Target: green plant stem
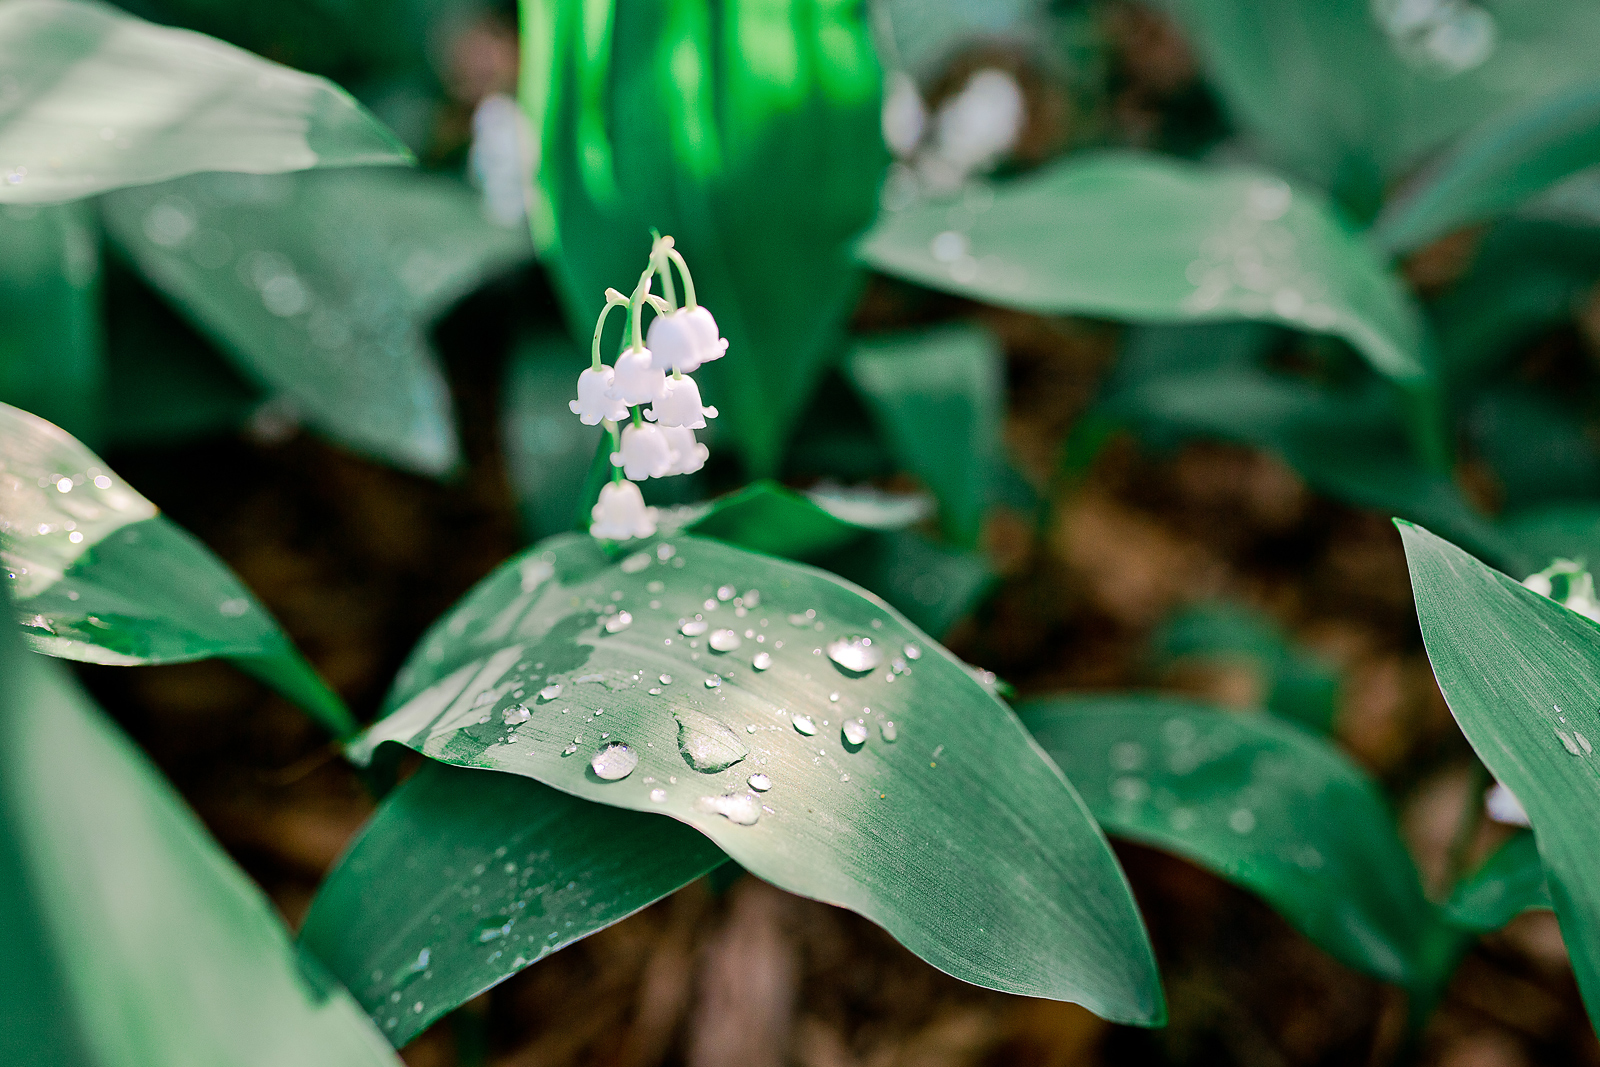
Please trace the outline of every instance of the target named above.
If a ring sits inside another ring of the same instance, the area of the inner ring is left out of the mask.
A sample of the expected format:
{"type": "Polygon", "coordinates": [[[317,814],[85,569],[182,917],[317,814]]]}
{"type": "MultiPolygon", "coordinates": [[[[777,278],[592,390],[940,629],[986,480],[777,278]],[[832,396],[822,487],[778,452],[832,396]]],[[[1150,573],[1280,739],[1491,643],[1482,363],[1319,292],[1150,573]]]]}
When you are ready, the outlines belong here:
{"type": "Polygon", "coordinates": [[[692,277],[682,256],[675,248],[669,246],[666,253],[677,266],[682,277],[685,291],[685,307],[692,310],[698,306],[692,277]]]}

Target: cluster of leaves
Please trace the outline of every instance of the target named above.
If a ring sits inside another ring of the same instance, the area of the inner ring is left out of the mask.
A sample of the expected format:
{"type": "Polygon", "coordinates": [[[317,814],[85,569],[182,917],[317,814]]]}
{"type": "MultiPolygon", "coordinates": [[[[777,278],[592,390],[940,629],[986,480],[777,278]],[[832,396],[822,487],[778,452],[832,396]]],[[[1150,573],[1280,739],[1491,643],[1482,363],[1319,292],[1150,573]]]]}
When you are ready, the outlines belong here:
{"type": "MultiPolygon", "coordinates": [[[[1598,232],[1581,170],[1597,160],[1594,90],[1582,70],[1600,23],[1578,6],[1547,0],[1497,27],[1502,50],[1444,71],[1357,0],[1301,1],[1244,21],[1232,4],[1172,0],[1235,130],[1200,160],[1087,142],[1024,173],[970,180],[953,195],[902,195],[879,130],[885,55],[924,80],[976,30],[1018,32],[1037,63],[1082,61],[1095,11],[998,4],[986,23],[961,6],[890,3],[878,39],[855,4],[524,0],[521,102],[532,132],[525,231],[500,224],[422,136],[408,148],[342,88],[215,40],[75,0],[0,2],[0,288],[0,544],[21,637],[0,632],[0,800],[8,1003],[0,1050],[29,1063],[49,1039],[87,1063],[165,1062],[198,1047],[214,1062],[380,1062],[437,1018],[526,966],[725,864],[870,917],[931,964],[976,985],[1078,1002],[1116,1021],[1157,1026],[1166,1010],[1145,928],[1105,833],[1175,852],[1258,894],[1340,961],[1406,988],[1420,1019],[1472,938],[1531,906],[1555,906],[1589,1004],[1600,1002],[1600,875],[1581,835],[1593,816],[1595,625],[1410,523],[1402,524],[1423,631],[1447,700],[1486,767],[1522,799],[1533,825],[1436,903],[1426,896],[1379,787],[1328,739],[1338,678],[1260,618],[1211,608],[1170,623],[1160,654],[1246,657],[1271,680],[1259,715],[1128,693],[1002,701],[998,684],[936,643],[992,583],[976,544],[998,500],[1031,506],[1001,448],[1002,356],[994,337],[965,322],[887,336],[846,333],[869,269],[995,306],[1128,322],[1122,356],[1063,467],[1123,427],[1158,446],[1202,436],[1273,450],[1326,493],[1429,525],[1515,574],[1585,550],[1595,531],[1594,453],[1572,395],[1506,381],[1520,344],[1568,314],[1598,232]],[[582,353],[550,323],[519,342],[503,395],[507,456],[535,544],[490,575],[424,636],[365,733],[240,582],[89,449],[279,418],[411,471],[446,476],[462,461],[444,378],[426,339],[431,320],[483,281],[538,256],[579,336],[610,285],[631,275],[653,227],[673,234],[733,346],[706,374],[727,452],[749,478],[801,473],[861,483],[903,472],[927,494],[763,481],[671,512],[656,537],[617,548],[568,531],[596,492],[604,464],[565,412],[582,353]],[[24,650],[121,666],[225,656],[284,691],[387,785],[400,749],[421,754],[320,890],[297,946],[146,763],[56,667],[24,650]],[[1395,271],[1395,259],[1467,224],[1486,226],[1472,270],[1424,301],[1395,271]],[[1512,510],[1493,518],[1470,505],[1451,474],[1462,451],[1495,473],[1512,510]],[[1501,68],[1540,49],[1538,77],[1501,68]]],[[[284,19],[172,0],[147,13],[333,74],[403,129],[406,101],[440,94],[422,42],[460,12],[440,1],[380,19],[296,5],[284,19]]]]}

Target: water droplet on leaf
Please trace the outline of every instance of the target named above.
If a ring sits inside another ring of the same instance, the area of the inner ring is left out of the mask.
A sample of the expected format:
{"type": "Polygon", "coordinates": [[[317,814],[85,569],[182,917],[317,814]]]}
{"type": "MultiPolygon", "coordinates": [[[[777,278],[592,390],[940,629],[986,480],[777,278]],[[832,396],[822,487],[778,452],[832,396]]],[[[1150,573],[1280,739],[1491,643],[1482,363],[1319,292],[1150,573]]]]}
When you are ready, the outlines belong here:
{"type": "Polygon", "coordinates": [[[685,622],[680,626],[680,631],[684,636],[697,637],[706,633],[709,628],[709,623],[702,619],[693,619],[685,622]]]}
{"type": "Polygon", "coordinates": [[[738,738],[735,732],[724,723],[693,711],[675,712],[679,727],[678,740],[679,750],[684,759],[692,768],[703,773],[714,773],[724,770],[745,758],[749,750],[738,738]]]}
{"type": "Polygon", "coordinates": [[[626,611],[619,612],[607,618],[604,627],[607,633],[614,634],[620,632],[630,626],[633,620],[632,615],[626,611]]]}
{"type": "Polygon", "coordinates": [[[546,686],[539,691],[538,695],[539,701],[550,701],[559,697],[562,691],[562,687],[559,683],[546,686]]]}
{"type": "Polygon", "coordinates": [[[639,761],[638,754],[626,744],[613,742],[600,749],[591,759],[590,764],[595,774],[604,780],[613,781],[625,778],[634,771],[639,761]]]}
{"type": "Polygon", "coordinates": [[[707,641],[713,650],[720,652],[729,652],[738,649],[742,642],[737,633],[730,629],[720,629],[713,632],[707,641]]]}
{"type": "Polygon", "coordinates": [[[744,793],[710,797],[702,797],[697,805],[702,810],[719,814],[739,825],[754,825],[760,818],[760,804],[753,793],[744,793]]]}
{"type": "Polygon", "coordinates": [[[880,734],[885,742],[893,743],[897,740],[898,734],[896,725],[893,721],[885,720],[880,723],[880,734]]]}
{"type": "Polygon", "coordinates": [[[883,663],[884,655],[882,649],[869,637],[858,635],[848,635],[836,639],[827,645],[827,655],[841,670],[853,675],[865,674],[883,663]]]}
{"type": "Polygon", "coordinates": [[[764,773],[759,772],[749,776],[747,780],[749,787],[758,792],[765,792],[770,790],[772,784],[769,776],[764,773]]]}
{"type": "Polygon", "coordinates": [[[814,721],[810,716],[797,713],[792,716],[793,727],[800,733],[807,736],[815,735],[817,729],[814,721]]]}
{"type": "Polygon", "coordinates": [[[528,721],[530,717],[530,710],[524,705],[519,703],[510,706],[503,710],[502,715],[503,722],[508,725],[517,725],[528,721]]]}
{"type": "Polygon", "coordinates": [[[755,670],[760,671],[768,670],[771,666],[773,661],[771,655],[765,652],[760,652],[753,657],[752,666],[755,670]]]}
{"type": "Polygon", "coordinates": [[[848,746],[859,747],[866,742],[868,735],[867,727],[859,720],[847,720],[842,725],[841,732],[844,741],[848,746]]]}

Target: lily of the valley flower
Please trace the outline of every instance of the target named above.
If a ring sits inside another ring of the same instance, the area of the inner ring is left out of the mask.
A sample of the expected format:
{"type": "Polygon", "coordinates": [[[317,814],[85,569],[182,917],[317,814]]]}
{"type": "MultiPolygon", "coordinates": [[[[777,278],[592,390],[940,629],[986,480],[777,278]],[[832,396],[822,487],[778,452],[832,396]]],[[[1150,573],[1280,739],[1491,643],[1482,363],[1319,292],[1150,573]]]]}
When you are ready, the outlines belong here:
{"type": "Polygon", "coordinates": [[[648,348],[629,349],[618,358],[615,367],[611,396],[629,406],[653,403],[665,394],[666,373],[653,365],[652,351],[648,348]]]}
{"type": "Polygon", "coordinates": [[[709,455],[709,449],[705,444],[697,442],[691,429],[681,427],[666,427],[659,430],[671,449],[673,457],[672,468],[667,472],[669,476],[691,474],[702,469],[709,455]]]}
{"type": "Polygon", "coordinates": [[[645,412],[645,417],[663,427],[680,427],[690,429],[700,429],[706,426],[705,418],[716,418],[718,413],[715,407],[703,406],[698,386],[692,378],[686,376],[667,378],[665,394],[645,412]]]}
{"type": "Polygon", "coordinates": [[[652,425],[636,426],[630,425],[622,429],[620,451],[610,454],[613,466],[622,467],[625,477],[632,480],[664,477],[677,473],[674,469],[676,456],[665,431],[652,425]]]}
{"type": "Polygon", "coordinates": [[[590,534],[598,539],[623,540],[654,535],[657,527],[657,508],[646,506],[638,486],[631,481],[612,481],[601,488],[598,501],[591,510],[590,534]]]}
{"type": "Polygon", "coordinates": [[[628,417],[627,406],[624,402],[611,396],[614,378],[613,369],[605,366],[586,368],[579,376],[577,388],[578,398],[569,402],[569,409],[579,416],[585,425],[596,425],[605,420],[622,421],[628,417]]]}
{"type": "Polygon", "coordinates": [[[662,371],[671,370],[685,374],[692,373],[704,363],[721,358],[726,352],[728,341],[720,336],[720,330],[711,313],[703,306],[682,308],[657,317],[651,322],[647,335],[647,346],[653,357],[654,365],[662,371]]]}

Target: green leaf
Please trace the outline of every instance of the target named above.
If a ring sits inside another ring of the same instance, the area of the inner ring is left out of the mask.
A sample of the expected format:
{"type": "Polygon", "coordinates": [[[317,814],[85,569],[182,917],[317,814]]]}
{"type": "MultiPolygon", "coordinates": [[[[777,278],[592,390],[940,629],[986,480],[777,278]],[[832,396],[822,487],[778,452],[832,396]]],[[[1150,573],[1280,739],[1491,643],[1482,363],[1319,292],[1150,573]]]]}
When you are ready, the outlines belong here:
{"type": "Polygon", "coordinates": [[[601,429],[583,426],[568,408],[578,374],[586,365],[587,354],[562,334],[546,334],[521,340],[507,362],[501,413],[506,468],[528,537],[535,539],[571,529],[576,504],[584,495],[585,483],[601,443],[601,429]]]}
{"type": "Polygon", "coordinates": [[[867,527],[842,519],[810,498],[764,479],[713,501],[706,513],[686,526],[689,532],[712,538],[756,552],[792,559],[811,561],[861,540],[869,531],[867,527]]]}
{"type": "Polygon", "coordinates": [[[489,278],[528,260],[533,252],[524,232],[498,227],[483,216],[477,196],[454,179],[386,169],[354,169],[299,176],[200,175],[158,186],[121,191],[106,198],[105,214],[111,235],[147,278],[257,382],[277,394],[318,430],[352,449],[422,473],[441,474],[454,470],[460,456],[447,386],[425,334],[434,317],[489,278]]]}
{"type": "Polygon", "coordinates": [[[29,645],[47,655],[103,664],[126,665],[184,662],[221,655],[282,691],[338,737],[352,733],[355,725],[346,708],[299,655],[275,621],[225,565],[193,537],[163,517],[155,507],[74,438],[40,418],[0,404],[0,556],[29,645]]]}
{"type": "Polygon", "coordinates": [[[675,820],[585,801],[518,775],[468,770],[429,761],[390,794],[316,894],[300,939],[353,993],[395,1047],[401,1047],[442,1015],[534,962],[662,898],[725,861],[722,853],[702,836],[675,820]]]}
{"type": "Polygon", "coordinates": [[[68,201],[125,186],[157,182],[201,171],[271,173],[311,168],[410,162],[409,152],[356,102],[330,82],[286,68],[202,35],[153,25],[103,4],[69,0],[11,0],[0,7],[0,68],[7,71],[8,91],[0,103],[0,203],[68,201]]]}
{"type": "Polygon", "coordinates": [[[1000,439],[1004,391],[1002,356],[995,338],[976,326],[954,325],[908,334],[865,338],[857,343],[846,363],[848,374],[868,404],[901,465],[921,480],[940,502],[942,525],[949,539],[967,548],[976,544],[1004,457],[1000,439]]]}
{"type": "MultiPolygon", "coordinates": [[[[0,924],[0,1059],[9,1064],[59,1064],[74,1067],[144,1067],[151,1064],[204,1064],[222,1067],[364,1067],[399,1063],[345,991],[309,980],[273,907],[218,846],[151,766],[55,665],[25,652],[9,624],[0,626],[0,924]]],[[[13,607],[0,586],[0,610],[13,607]]]]}
{"type": "Polygon", "coordinates": [[[1380,374],[1413,390],[1430,387],[1421,319],[1402,285],[1366,243],[1338,220],[1321,198],[1261,170],[1207,167],[1127,152],[1073,157],[955,202],[925,201],[884,216],[858,247],[863,260],[880,271],[961,296],[1038,313],[1091,315],[1145,322],[1255,320],[1341,337],[1357,349],[1380,374]]]}
{"type": "Polygon", "coordinates": [[[1267,715],[1228,712],[1156,696],[1114,695],[1040,700],[1019,708],[1024,723],[1079,786],[1086,804],[1109,833],[1175,853],[1259,895],[1302,932],[1348,966],[1418,990],[1434,988],[1450,961],[1453,940],[1424,896],[1412,861],[1396,832],[1393,818],[1375,784],[1328,741],[1267,715]]]}
{"type": "Polygon", "coordinates": [[[1556,558],[1572,559],[1600,567],[1600,503],[1569,503],[1548,505],[1520,510],[1503,517],[1501,524],[1508,534],[1521,546],[1530,571],[1542,569],[1556,558]]]}
{"type": "Polygon", "coordinates": [[[828,574],[688,535],[627,546],[615,562],[589,537],[570,535],[548,540],[499,569],[434,626],[398,676],[385,717],[351,747],[352,758],[365,762],[383,742],[398,741],[442,762],[521,773],[573,795],[623,808],[667,813],[701,831],[744,868],[783,889],[846,907],[874,920],[928,962],[975,985],[1081,1003],[1107,1018],[1149,1024],[1162,1018],[1162,1000],[1144,930],[1115,859],[1065,779],[1032,743],[1009,710],[950,656],[889,608],[828,574]],[[827,651],[836,641],[852,645],[839,666],[827,651]]]}
{"type": "Polygon", "coordinates": [[[1600,738],[1600,714],[1592,699],[1600,680],[1600,630],[1589,620],[1533,592],[1420,527],[1400,522],[1423,639],[1441,690],[1462,731],[1490,772],[1519,798],[1532,824],[1566,946],[1591,1016],[1600,1012],[1600,854],[1593,847],[1593,827],[1600,813],[1593,739],[1600,738]]]}
{"type": "Polygon", "coordinates": [[[0,210],[0,313],[0,401],[32,411],[88,438],[100,432],[102,393],[106,371],[100,312],[101,274],[99,230],[89,206],[8,204],[0,210]]]}
{"type": "Polygon", "coordinates": [[[755,476],[775,474],[788,437],[834,353],[864,280],[850,257],[850,244],[872,219],[887,158],[880,131],[881,77],[861,5],[808,0],[759,5],[682,0],[651,4],[585,4],[577,0],[523,0],[524,63],[521,98],[542,143],[533,228],[540,255],[562,295],[573,336],[588,339],[608,285],[629,291],[646,264],[650,227],[673,236],[693,271],[698,300],[712,311],[730,345],[727,356],[698,373],[707,402],[719,406],[718,440],[732,441],[755,476]]]}
{"type": "Polygon", "coordinates": [[[1513,208],[1574,173],[1600,162],[1600,85],[1590,81],[1548,96],[1530,99],[1478,125],[1399,197],[1389,203],[1374,225],[1374,239],[1385,248],[1397,253],[1412,250],[1451,230],[1513,208]]]}
{"type": "Polygon", "coordinates": [[[1457,884],[1446,907],[1449,919],[1473,932],[1486,933],[1500,929],[1525,910],[1551,908],[1551,900],[1535,839],[1531,832],[1519,831],[1484,862],[1477,870],[1457,884]]]}

